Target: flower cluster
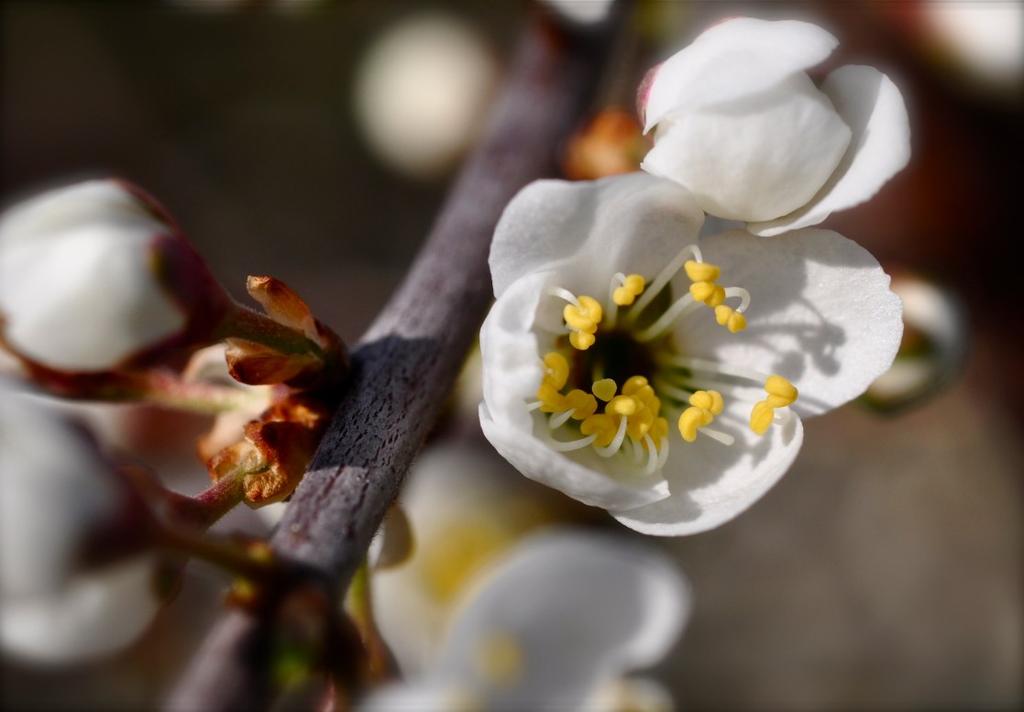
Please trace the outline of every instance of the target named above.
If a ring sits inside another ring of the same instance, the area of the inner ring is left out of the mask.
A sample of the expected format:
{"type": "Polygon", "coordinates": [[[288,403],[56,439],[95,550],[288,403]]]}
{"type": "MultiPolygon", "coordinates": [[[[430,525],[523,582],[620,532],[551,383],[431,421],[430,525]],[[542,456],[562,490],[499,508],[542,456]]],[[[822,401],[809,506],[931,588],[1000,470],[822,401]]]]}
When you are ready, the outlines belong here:
{"type": "Polygon", "coordinates": [[[526,187],[509,204],[496,229],[490,259],[496,301],[481,331],[484,377],[480,419],[487,439],[523,474],[589,504],[610,510],[621,523],[648,534],[681,535],[716,527],[750,506],[784,474],[800,450],[803,417],[821,414],[858,396],[893,362],[902,330],[900,301],[889,289],[889,278],[869,253],[833,231],[811,228],[834,211],[865,199],[907,162],[907,118],[899,92],[885,76],[868,67],[843,67],[816,89],[803,70],[824,60],[837,43],[826,31],[803,22],[770,22],[740,18],[718,24],[650,73],[639,93],[647,130],[657,127],[654,146],[642,163],[646,171],[587,182],[540,181],[526,187]],[[747,228],[707,233],[704,216],[748,222],[747,228]]]}

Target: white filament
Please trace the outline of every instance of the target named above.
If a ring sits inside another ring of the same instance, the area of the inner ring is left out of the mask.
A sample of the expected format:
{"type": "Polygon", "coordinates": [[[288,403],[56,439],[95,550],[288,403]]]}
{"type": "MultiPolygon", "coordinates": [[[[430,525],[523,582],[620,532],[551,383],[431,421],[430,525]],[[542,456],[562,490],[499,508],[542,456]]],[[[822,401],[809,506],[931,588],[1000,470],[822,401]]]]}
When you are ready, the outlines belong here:
{"type": "Polygon", "coordinates": [[[685,264],[687,257],[691,256],[698,262],[703,262],[700,249],[695,245],[688,245],[681,250],[659,273],[650,285],[635,303],[630,314],[630,319],[635,320],[645,308],[657,295],[680,269],[685,264]]]}
{"type": "Polygon", "coordinates": [[[551,440],[550,445],[555,451],[566,452],[582,449],[592,444],[597,438],[596,433],[583,438],[572,441],[563,441],[551,440]]]}
{"type": "Polygon", "coordinates": [[[635,335],[636,341],[643,343],[650,341],[658,337],[672,325],[674,321],[688,310],[698,304],[691,294],[688,293],[679,299],[669,307],[653,325],[635,335]]]}

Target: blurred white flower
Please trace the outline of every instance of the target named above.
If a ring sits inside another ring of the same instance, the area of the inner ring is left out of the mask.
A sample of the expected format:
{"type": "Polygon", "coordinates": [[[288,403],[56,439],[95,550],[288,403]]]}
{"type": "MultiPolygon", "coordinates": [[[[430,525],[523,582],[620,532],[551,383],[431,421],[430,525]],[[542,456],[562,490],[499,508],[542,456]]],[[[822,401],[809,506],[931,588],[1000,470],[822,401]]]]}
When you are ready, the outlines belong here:
{"type": "Polygon", "coordinates": [[[704,216],[686,191],[672,182],[639,173],[588,182],[539,181],[528,186],[509,203],[497,227],[489,261],[497,300],[481,329],[484,398],[479,411],[484,434],[522,474],[590,505],[608,509],[625,525],[651,535],[683,535],[719,526],[752,505],[786,472],[800,448],[803,432],[800,418],[824,413],[860,395],[893,362],[902,329],[900,301],[889,289],[889,278],[869,252],[834,232],[816,229],[797,230],[775,240],[763,240],[739,229],[697,240],[704,216]]]}
{"type": "Polygon", "coordinates": [[[401,21],[376,40],[360,63],[356,79],[355,106],[360,125],[368,142],[379,158],[399,172],[416,177],[433,177],[449,169],[472,142],[481,127],[485,106],[493,90],[497,75],[496,64],[487,48],[473,29],[456,19],[441,15],[419,15],[401,21]]]}
{"type": "Polygon", "coordinates": [[[100,371],[112,369],[131,358],[182,337],[195,310],[202,304],[206,319],[214,318],[221,293],[198,257],[156,205],[140,191],[118,180],[93,180],[50,191],[12,207],[0,219],[0,326],[6,346],[20,356],[50,368],[72,371],[100,371]]]}
{"type": "MultiPolygon", "coordinates": [[[[656,550],[603,535],[563,531],[530,537],[502,559],[475,586],[460,609],[437,658],[428,671],[406,683],[376,690],[359,708],[365,711],[428,710],[596,710],[609,709],[608,703],[631,699],[627,688],[612,696],[607,688],[630,670],[651,666],[665,656],[680,635],[690,609],[690,589],[680,574],[656,550]]],[[[635,698],[650,700],[656,697],[648,692],[635,698]]]]}
{"type": "Polygon", "coordinates": [[[926,27],[940,43],[958,59],[976,77],[992,84],[1013,87],[1019,92],[1019,85],[1024,74],[1024,4],[1018,1],[1004,2],[989,0],[948,0],[944,2],[925,2],[921,7],[926,27]]]}
{"type": "Polygon", "coordinates": [[[543,0],[543,4],[549,7],[560,16],[571,22],[586,25],[596,24],[604,20],[608,15],[613,5],[612,0],[543,0]]]}
{"type": "Polygon", "coordinates": [[[436,657],[439,643],[453,610],[475,577],[492,561],[529,532],[556,519],[549,503],[537,498],[523,480],[490,453],[482,453],[463,445],[443,445],[426,449],[412,469],[400,500],[412,531],[413,555],[400,566],[375,572],[373,579],[374,604],[378,611],[378,626],[405,674],[423,672],[436,657]]]}
{"type": "Polygon", "coordinates": [[[55,664],[70,663],[109,655],[134,642],[152,622],[160,605],[154,590],[154,562],[150,557],[144,556],[106,567],[89,574],[76,577],[61,589],[31,597],[8,600],[5,596],[0,609],[0,641],[5,652],[33,662],[55,664]]]}
{"type": "Polygon", "coordinates": [[[152,589],[153,564],[146,555],[99,568],[91,568],[85,560],[87,545],[103,532],[110,530],[129,502],[121,483],[87,438],[47,412],[36,400],[0,382],[0,581],[0,642],[6,652],[42,661],[63,662],[109,652],[135,638],[149,622],[159,605],[152,589]]]}
{"type": "Polygon", "coordinates": [[[833,71],[818,89],[804,71],[826,60],[838,43],[827,31],[806,22],[733,18],[717,24],[653,70],[641,88],[639,101],[646,132],[656,127],[655,144],[642,163],[645,171],[679,182],[694,195],[700,208],[717,217],[745,221],[754,234],[773,235],[822,222],[833,212],[866,201],[910,160],[909,122],[901,94],[889,78],[872,67],[848,65],[833,71]]]}

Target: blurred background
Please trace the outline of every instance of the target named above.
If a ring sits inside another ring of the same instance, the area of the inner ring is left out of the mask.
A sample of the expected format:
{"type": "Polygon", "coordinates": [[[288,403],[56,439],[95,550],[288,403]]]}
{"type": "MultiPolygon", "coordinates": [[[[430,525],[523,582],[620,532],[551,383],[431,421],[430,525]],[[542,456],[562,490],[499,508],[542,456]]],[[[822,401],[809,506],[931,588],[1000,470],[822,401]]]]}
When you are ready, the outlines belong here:
{"type": "MultiPolygon", "coordinates": [[[[694,584],[696,610],[673,655],[655,671],[682,709],[1011,709],[1024,703],[1024,447],[1020,438],[1024,404],[1015,250],[1019,227],[1024,9],[1016,2],[915,2],[756,3],[660,1],[638,3],[629,40],[613,48],[612,68],[592,109],[632,108],[634,89],[646,70],[717,20],[732,15],[808,19],[830,29],[842,43],[828,64],[870,63],[892,76],[906,97],[914,132],[911,164],[866,205],[838,214],[825,223],[867,247],[909,290],[907,356],[925,356],[857,403],[807,423],[805,445],[789,475],[743,517],[709,534],[654,542],[676,560],[694,584]]],[[[273,274],[295,287],[343,338],[354,343],[407,270],[484,115],[522,26],[540,10],[525,1],[400,2],[396,0],[302,1],[59,2],[6,0],[2,5],[2,89],[0,145],[4,206],[30,192],[88,176],[117,174],[144,186],[171,210],[222,282],[242,298],[246,274],[273,274]]],[[[226,578],[195,563],[179,596],[140,642],[114,658],[57,670],[4,659],[0,689],[5,709],[137,709],[155,706],[176,679],[217,613],[226,578]]],[[[613,528],[605,513],[580,509],[527,482],[490,451],[477,428],[472,361],[452,407],[411,477],[406,503],[416,525],[416,494],[443,450],[445,469],[492,488],[455,513],[427,507],[425,517],[453,517],[474,531],[500,519],[501,529],[473,551],[452,553],[470,571],[524,532],[556,520],[613,528]],[[523,507],[497,507],[510,496],[523,507]]],[[[204,425],[189,418],[106,407],[95,416],[111,446],[158,465],[164,480],[183,492],[198,492],[207,479],[189,444],[204,425]]],[[[404,663],[429,654],[430,642],[395,640],[430,617],[403,624],[400,612],[416,605],[387,591],[398,571],[379,577],[381,623],[404,663]]],[[[559,146],[574,178],[605,170],[602,151],[622,158],[617,134],[589,133],[598,147],[559,146]]],[[[236,511],[219,529],[267,532],[273,516],[236,511]]],[[[424,594],[441,619],[451,591],[424,594]]],[[[584,0],[569,7],[584,16],[601,8],[584,0]]]]}

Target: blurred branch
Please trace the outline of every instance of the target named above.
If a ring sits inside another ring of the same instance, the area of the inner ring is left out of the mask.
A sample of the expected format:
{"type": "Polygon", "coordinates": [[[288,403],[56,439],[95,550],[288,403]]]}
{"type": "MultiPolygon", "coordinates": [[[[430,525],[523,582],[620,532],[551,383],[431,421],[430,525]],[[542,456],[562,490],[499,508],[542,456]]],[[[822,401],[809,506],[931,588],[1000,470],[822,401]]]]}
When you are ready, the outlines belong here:
{"type": "MultiPolygon", "coordinates": [[[[621,2],[605,26],[575,35],[537,20],[524,35],[503,90],[494,107],[487,132],[459,176],[407,278],[352,353],[352,376],[334,418],[271,543],[276,552],[316,569],[344,590],[359,566],[414,457],[439,414],[492,298],[487,259],[491,237],[501,212],[517,191],[533,180],[553,174],[563,142],[579,122],[599,81],[603,60],[627,4],[621,2]]],[[[265,655],[259,651],[269,634],[257,620],[232,611],[212,632],[169,702],[170,709],[208,711],[264,708],[269,705],[265,655]]]]}

